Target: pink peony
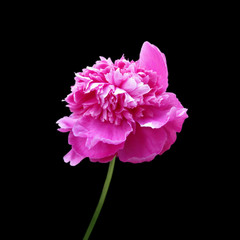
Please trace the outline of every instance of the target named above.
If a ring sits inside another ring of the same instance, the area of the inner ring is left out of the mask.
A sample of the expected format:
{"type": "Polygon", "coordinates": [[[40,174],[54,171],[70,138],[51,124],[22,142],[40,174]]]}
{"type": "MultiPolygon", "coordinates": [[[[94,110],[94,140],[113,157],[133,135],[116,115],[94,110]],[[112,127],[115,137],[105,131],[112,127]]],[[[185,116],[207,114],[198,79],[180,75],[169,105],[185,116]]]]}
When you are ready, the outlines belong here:
{"type": "Polygon", "coordinates": [[[91,67],[86,67],[83,71],[76,74],[75,81],[75,85],[71,87],[71,92],[65,99],[72,114],[68,117],[63,117],[57,122],[60,127],[59,131],[64,132],[69,132],[69,144],[73,147],[64,157],[64,161],[69,163],[73,166],[77,164],[88,156],[92,162],[110,162],[116,155],[121,161],[136,163],[153,160],[156,155],[162,154],[169,149],[176,139],[176,133],[181,131],[183,122],[188,116],[186,113],[187,109],[183,107],[174,94],[166,91],[168,84],[168,73],[165,55],[155,46],[146,41],[142,47],[140,54],[140,58],[137,62],[127,60],[123,57],[113,63],[110,58],[106,59],[102,57],[91,67]]]}

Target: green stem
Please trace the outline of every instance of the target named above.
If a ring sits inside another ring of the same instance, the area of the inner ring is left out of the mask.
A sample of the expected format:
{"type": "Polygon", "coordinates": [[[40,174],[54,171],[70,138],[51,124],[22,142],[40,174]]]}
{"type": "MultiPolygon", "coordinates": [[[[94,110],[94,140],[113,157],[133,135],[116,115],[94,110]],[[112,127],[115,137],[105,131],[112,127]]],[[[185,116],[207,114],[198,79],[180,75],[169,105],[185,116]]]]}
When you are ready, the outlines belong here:
{"type": "Polygon", "coordinates": [[[106,197],[111,180],[114,167],[116,155],[111,162],[110,162],[107,175],[103,188],[99,201],[93,216],[86,232],[84,236],[83,240],[88,240],[89,237],[92,231],[97,220],[104,202],[106,197]]]}

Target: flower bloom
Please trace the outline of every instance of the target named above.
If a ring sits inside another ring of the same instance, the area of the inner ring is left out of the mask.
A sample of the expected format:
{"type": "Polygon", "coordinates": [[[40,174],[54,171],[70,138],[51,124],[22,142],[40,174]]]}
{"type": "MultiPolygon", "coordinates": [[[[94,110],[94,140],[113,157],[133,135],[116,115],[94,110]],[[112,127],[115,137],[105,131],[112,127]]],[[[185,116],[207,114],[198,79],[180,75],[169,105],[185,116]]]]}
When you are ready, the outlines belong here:
{"type": "Polygon", "coordinates": [[[59,131],[64,132],[69,132],[69,136],[68,141],[72,148],[64,157],[64,162],[69,162],[73,166],[77,164],[82,160],[87,157],[93,162],[110,162],[116,155],[121,161],[136,163],[153,160],[156,155],[162,154],[169,149],[176,139],[176,133],[181,131],[183,122],[188,116],[186,113],[187,109],[183,107],[174,94],[166,91],[168,84],[168,73],[165,55],[155,46],[146,41],[142,47],[139,60],[135,62],[126,60],[124,56],[120,59],[112,62],[110,58],[106,59],[102,57],[91,67],[86,67],[83,71],[76,74],[75,81],[75,85],[71,87],[71,92],[65,99],[72,114],[62,118],[57,122],[60,126],[59,131]]]}

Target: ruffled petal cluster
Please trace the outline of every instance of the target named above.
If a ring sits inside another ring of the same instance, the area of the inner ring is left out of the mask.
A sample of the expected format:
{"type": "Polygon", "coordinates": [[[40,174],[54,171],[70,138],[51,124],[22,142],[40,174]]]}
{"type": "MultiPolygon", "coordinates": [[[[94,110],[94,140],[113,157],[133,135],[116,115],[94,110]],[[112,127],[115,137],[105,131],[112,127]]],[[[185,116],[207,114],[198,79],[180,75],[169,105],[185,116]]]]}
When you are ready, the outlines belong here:
{"type": "Polygon", "coordinates": [[[176,133],[181,131],[184,120],[188,117],[186,113],[187,109],[183,107],[179,101],[173,93],[166,92],[168,85],[168,73],[165,55],[155,46],[146,41],[142,46],[139,61],[132,61],[126,60],[124,56],[120,59],[114,62],[109,58],[107,59],[103,57],[92,66],[84,69],[75,75],[75,84],[71,88],[71,92],[66,98],[67,105],[72,113],[69,117],[64,117],[57,121],[60,127],[58,131],[65,132],[69,132],[69,136],[68,141],[72,148],[64,157],[64,162],[70,162],[70,165],[74,166],[87,157],[93,162],[108,162],[112,160],[114,156],[118,156],[121,161],[126,162],[138,163],[153,160],[156,155],[161,154],[170,148],[176,139],[176,133]]]}

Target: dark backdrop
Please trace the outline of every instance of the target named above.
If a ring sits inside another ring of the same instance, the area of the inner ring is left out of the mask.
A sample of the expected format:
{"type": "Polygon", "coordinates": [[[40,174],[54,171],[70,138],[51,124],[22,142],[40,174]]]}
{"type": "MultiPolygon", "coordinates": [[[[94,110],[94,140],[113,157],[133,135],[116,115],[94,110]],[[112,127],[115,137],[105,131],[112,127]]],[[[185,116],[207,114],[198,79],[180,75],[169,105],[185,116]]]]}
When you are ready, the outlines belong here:
{"type": "Polygon", "coordinates": [[[194,58],[195,45],[192,43],[198,36],[190,35],[184,36],[184,29],[175,29],[168,33],[161,32],[149,33],[147,29],[142,30],[134,29],[126,34],[123,33],[124,29],[116,26],[115,30],[103,32],[95,32],[94,27],[91,33],[84,33],[84,29],[77,31],[64,30],[59,38],[54,38],[51,51],[52,64],[49,66],[52,72],[52,77],[48,80],[54,82],[52,100],[54,101],[53,114],[51,120],[51,131],[54,136],[50,148],[54,147],[54,154],[51,159],[46,159],[45,163],[50,175],[51,182],[48,186],[49,196],[44,200],[51,209],[48,218],[57,223],[54,227],[57,234],[69,232],[82,236],[88,225],[98,201],[108,168],[108,164],[91,163],[87,158],[77,166],[72,167],[63,162],[63,156],[71,149],[67,142],[67,134],[57,132],[55,122],[65,115],[69,115],[69,111],[61,101],[70,91],[70,86],[74,84],[74,72],[80,71],[87,66],[92,66],[99,56],[109,57],[113,60],[120,58],[124,52],[126,58],[135,60],[139,59],[139,53],[143,42],[147,40],[159,47],[166,55],[169,72],[169,86],[168,91],[174,92],[182,103],[188,110],[189,117],[184,123],[182,132],[178,136],[176,143],[165,153],[161,156],[157,156],[153,162],[139,164],[123,163],[117,159],[112,181],[105,203],[92,235],[92,239],[139,239],[139,236],[147,235],[156,236],[142,239],[159,239],[164,232],[171,236],[177,234],[185,236],[190,234],[189,229],[201,235],[203,230],[208,228],[208,223],[198,220],[206,214],[206,207],[211,203],[207,202],[207,196],[205,187],[207,171],[203,171],[203,165],[198,146],[194,124],[197,124],[196,117],[197,109],[194,104],[194,91],[198,86],[194,71],[197,67],[194,58]]]}
{"type": "MultiPolygon", "coordinates": [[[[168,91],[176,93],[183,106],[187,108],[189,117],[185,122],[182,130],[171,149],[148,163],[135,164],[123,163],[117,159],[110,188],[103,208],[90,239],[169,239],[176,236],[192,239],[205,236],[208,231],[214,229],[213,223],[218,216],[216,200],[214,196],[219,187],[213,175],[213,163],[209,161],[210,157],[211,139],[203,133],[206,110],[203,99],[202,88],[206,73],[202,70],[206,68],[201,60],[205,58],[204,46],[209,33],[202,30],[203,26],[195,10],[191,12],[183,7],[184,11],[164,15],[164,9],[156,9],[152,6],[146,9],[133,9],[121,12],[89,13],[89,8],[67,10],[62,6],[61,10],[54,8],[44,11],[37,24],[39,31],[34,31],[29,40],[34,57],[34,76],[38,76],[38,80],[33,89],[39,92],[41,97],[39,108],[34,113],[34,119],[39,120],[37,145],[34,139],[28,144],[35,146],[33,160],[28,160],[30,170],[23,184],[28,185],[27,198],[23,194],[23,200],[30,212],[26,226],[21,231],[31,228],[36,236],[71,239],[81,239],[91,219],[99,198],[108,168],[108,164],[93,163],[86,159],[76,166],[72,167],[63,162],[63,157],[70,149],[67,140],[67,134],[58,132],[56,122],[60,118],[71,113],[61,100],[65,98],[74,82],[74,73],[79,72],[87,66],[92,66],[100,56],[109,57],[113,60],[120,58],[123,53],[128,60],[138,60],[141,47],[144,41],[148,41],[157,46],[166,55],[169,73],[169,84],[168,91]]],[[[25,210],[19,203],[20,215],[24,215],[25,210]]]]}

